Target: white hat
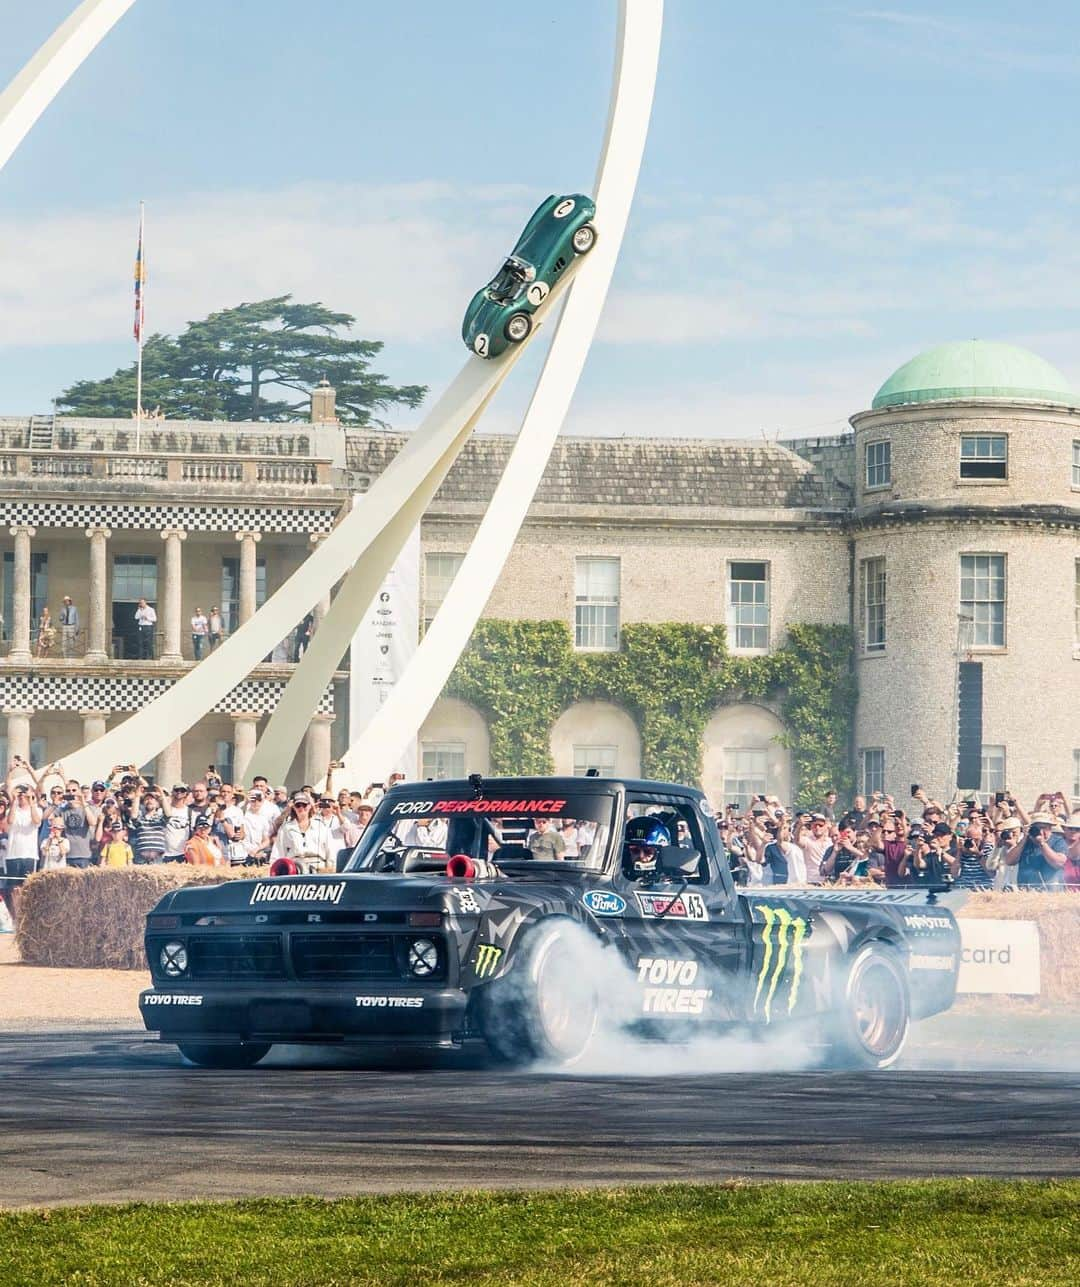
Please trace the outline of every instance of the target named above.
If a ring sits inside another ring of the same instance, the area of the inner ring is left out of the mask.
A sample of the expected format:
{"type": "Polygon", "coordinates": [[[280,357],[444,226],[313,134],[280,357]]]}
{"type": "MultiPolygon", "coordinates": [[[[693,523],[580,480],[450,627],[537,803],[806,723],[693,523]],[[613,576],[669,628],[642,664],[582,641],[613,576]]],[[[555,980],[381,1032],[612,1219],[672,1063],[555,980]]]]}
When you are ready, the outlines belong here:
{"type": "Polygon", "coordinates": [[[1063,823],[1063,827],[1067,829],[1080,830],[1080,809],[1074,811],[1063,823]]]}

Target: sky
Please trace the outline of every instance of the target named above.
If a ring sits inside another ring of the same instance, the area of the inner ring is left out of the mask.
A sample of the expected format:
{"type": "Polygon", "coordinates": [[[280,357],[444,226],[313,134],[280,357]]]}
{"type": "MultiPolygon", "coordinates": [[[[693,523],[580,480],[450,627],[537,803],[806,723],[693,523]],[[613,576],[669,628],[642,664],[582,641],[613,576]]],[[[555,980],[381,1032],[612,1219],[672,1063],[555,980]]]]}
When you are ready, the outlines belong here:
{"type": "MultiPolygon", "coordinates": [[[[355,336],[386,342],[377,367],[393,381],[443,389],[465,357],[458,330],[466,303],[507,254],[533,207],[550,192],[590,191],[603,132],[612,68],[616,0],[550,0],[530,5],[451,0],[139,0],[56,99],[0,176],[0,416],[49,412],[53,397],[77,379],[100,377],[133,360],[131,281],[139,200],[147,202],[148,330],[174,333],[213,310],[286,292],[356,315],[355,336]]],[[[886,7],[805,0],[667,0],[658,89],[641,181],[608,304],[565,428],[568,433],[754,438],[839,433],[897,367],[923,349],[954,339],[991,338],[1032,347],[1080,387],[1080,183],[1076,170],[1080,5],[963,0],[886,7]]],[[[74,6],[75,0],[0,0],[0,85],[7,83],[74,6]]],[[[539,340],[500,393],[483,427],[514,431],[543,358],[539,340]]],[[[424,409],[390,413],[394,427],[414,428],[424,409]]]]}

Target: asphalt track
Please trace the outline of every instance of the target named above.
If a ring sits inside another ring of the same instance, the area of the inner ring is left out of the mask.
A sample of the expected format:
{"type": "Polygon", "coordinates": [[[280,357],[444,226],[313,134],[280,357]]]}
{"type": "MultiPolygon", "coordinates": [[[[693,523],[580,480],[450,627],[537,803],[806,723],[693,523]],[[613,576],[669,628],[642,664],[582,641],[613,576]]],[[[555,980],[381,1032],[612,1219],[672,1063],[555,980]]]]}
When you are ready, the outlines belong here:
{"type": "Polygon", "coordinates": [[[595,1077],[510,1073],[462,1056],[407,1071],[374,1068],[344,1054],[283,1049],[271,1065],[241,1072],[214,1072],[185,1066],[173,1048],[146,1044],[142,1033],[113,1032],[0,1034],[0,1206],[308,1194],[332,1197],[366,1191],[646,1183],[677,1180],[860,1178],[972,1175],[1030,1178],[1075,1175],[1080,1171],[1080,1073],[963,1072],[943,1067],[869,1074],[815,1072],[595,1077]]]}

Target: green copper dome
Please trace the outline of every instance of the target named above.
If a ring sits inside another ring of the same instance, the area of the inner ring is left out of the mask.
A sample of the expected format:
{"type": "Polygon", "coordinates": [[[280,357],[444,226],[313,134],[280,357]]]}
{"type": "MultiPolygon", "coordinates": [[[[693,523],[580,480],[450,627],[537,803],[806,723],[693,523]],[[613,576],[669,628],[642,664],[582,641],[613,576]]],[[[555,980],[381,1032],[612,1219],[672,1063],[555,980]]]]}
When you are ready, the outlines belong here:
{"type": "Polygon", "coordinates": [[[973,340],[942,345],[921,353],[899,368],[881,387],[871,405],[875,409],[953,399],[984,398],[1048,402],[1069,406],[1080,406],[1080,396],[1072,390],[1062,374],[1048,362],[1025,349],[1002,343],[973,340]]]}

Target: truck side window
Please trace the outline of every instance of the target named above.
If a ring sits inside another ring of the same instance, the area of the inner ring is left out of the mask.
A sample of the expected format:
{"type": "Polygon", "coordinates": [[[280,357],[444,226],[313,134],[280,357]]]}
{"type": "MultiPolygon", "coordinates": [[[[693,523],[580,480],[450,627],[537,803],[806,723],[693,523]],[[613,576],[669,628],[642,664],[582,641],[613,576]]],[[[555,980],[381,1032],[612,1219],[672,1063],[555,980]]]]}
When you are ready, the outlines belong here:
{"type": "Polygon", "coordinates": [[[691,884],[708,884],[710,879],[707,853],[700,829],[700,822],[696,810],[689,804],[657,798],[651,800],[647,797],[634,795],[628,799],[627,820],[646,815],[658,819],[665,827],[670,835],[672,844],[697,851],[701,855],[697,875],[691,879],[691,884]]]}

